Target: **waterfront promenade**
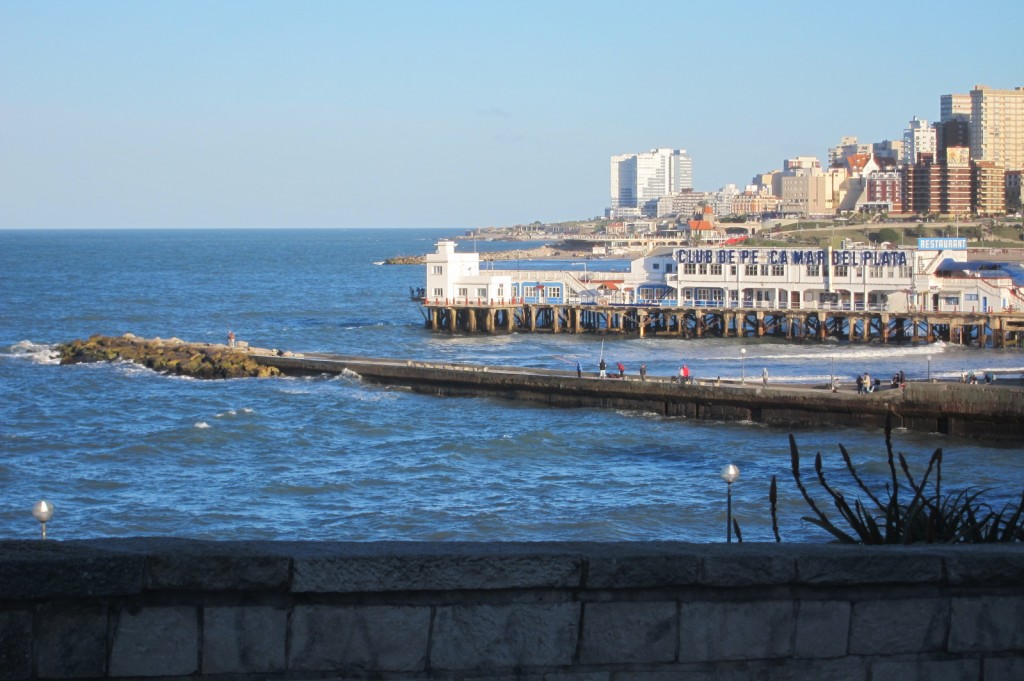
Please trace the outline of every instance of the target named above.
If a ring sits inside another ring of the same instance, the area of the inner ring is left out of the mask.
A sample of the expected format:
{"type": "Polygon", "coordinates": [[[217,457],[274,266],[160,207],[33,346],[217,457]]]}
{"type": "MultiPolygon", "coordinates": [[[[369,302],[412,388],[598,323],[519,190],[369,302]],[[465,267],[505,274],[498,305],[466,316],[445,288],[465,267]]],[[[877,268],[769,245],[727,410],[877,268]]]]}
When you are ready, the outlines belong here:
{"type": "Polygon", "coordinates": [[[407,388],[417,392],[444,397],[485,397],[527,401],[562,408],[624,409],[700,420],[745,421],[787,428],[834,426],[882,428],[886,423],[916,431],[971,437],[994,442],[1020,443],[1024,431],[1024,388],[1019,380],[996,381],[993,385],[922,381],[908,382],[901,387],[860,394],[848,387],[833,390],[827,385],[800,385],[718,380],[681,382],[658,376],[601,379],[594,373],[533,368],[312,353],[300,353],[245,347],[229,348],[221,344],[191,343],[180,340],[144,339],[128,334],[120,337],[93,336],[86,341],[74,341],[61,347],[62,363],[128,360],[163,372],[212,379],[235,376],[314,375],[348,375],[371,384],[407,388]],[[242,374],[228,369],[244,367],[242,374]]]}
{"type": "Polygon", "coordinates": [[[404,387],[426,394],[448,397],[491,397],[529,401],[556,407],[628,409],[656,413],[663,416],[726,421],[746,421],[787,428],[834,426],[882,428],[888,419],[893,426],[918,431],[970,437],[999,442],[1019,442],[1024,434],[1024,388],[1017,384],[970,385],[958,383],[908,382],[905,387],[860,394],[850,388],[833,391],[824,386],[763,385],[759,382],[699,381],[683,384],[664,377],[599,379],[595,374],[531,368],[444,363],[317,354],[254,353],[258,363],[275,367],[286,375],[350,374],[370,383],[404,387]]]}

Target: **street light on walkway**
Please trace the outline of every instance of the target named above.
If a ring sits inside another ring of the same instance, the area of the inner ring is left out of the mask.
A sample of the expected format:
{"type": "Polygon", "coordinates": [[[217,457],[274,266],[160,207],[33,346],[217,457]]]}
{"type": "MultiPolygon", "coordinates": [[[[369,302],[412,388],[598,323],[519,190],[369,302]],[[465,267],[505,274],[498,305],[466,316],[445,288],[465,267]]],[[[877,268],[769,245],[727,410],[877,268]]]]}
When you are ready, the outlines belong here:
{"type": "Polygon", "coordinates": [[[731,485],[739,476],[739,468],[733,464],[728,464],[721,469],[720,476],[727,485],[727,543],[731,543],[732,537],[732,521],[731,498],[731,485]]]}
{"type": "Polygon", "coordinates": [[[930,368],[932,356],[928,354],[927,359],[927,378],[928,382],[931,382],[931,368],[930,368]]]}
{"type": "Polygon", "coordinates": [[[32,515],[40,522],[42,539],[46,540],[46,523],[52,518],[54,511],[53,505],[49,502],[45,500],[40,500],[33,505],[32,515]]]}
{"type": "Polygon", "coordinates": [[[746,348],[740,348],[741,358],[741,384],[745,384],[745,362],[746,348]]]}

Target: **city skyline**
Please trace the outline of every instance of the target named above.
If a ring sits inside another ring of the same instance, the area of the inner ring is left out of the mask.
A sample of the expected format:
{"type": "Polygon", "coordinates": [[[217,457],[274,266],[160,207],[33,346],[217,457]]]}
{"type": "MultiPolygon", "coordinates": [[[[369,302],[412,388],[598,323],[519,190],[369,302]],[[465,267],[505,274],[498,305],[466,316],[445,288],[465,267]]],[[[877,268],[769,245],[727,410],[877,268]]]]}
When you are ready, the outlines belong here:
{"type": "Polygon", "coordinates": [[[181,227],[471,227],[587,218],[601,214],[608,202],[608,159],[613,155],[664,147],[684,149],[693,161],[693,187],[702,190],[739,185],[795,156],[823,156],[844,135],[866,141],[899,140],[912,117],[940,121],[940,95],[969,92],[977,84],[1007,90],[1024,84],[1016,67],[1024,53],[1018,33],[1024,10],[1015,4],[953,13],[953,3],[938,2],[926,12],[874,2],[859,4],[857,24],[838,8],[766,6],[742,1],[721,9],[648,2],[641,13],[605,2],[482,4],[454,2],[388,4],[239,2],[154,4],[2,1],[0,5],[0,228],[181,227]],[[984,34],[983,42],[957,38],[984,34]]]}

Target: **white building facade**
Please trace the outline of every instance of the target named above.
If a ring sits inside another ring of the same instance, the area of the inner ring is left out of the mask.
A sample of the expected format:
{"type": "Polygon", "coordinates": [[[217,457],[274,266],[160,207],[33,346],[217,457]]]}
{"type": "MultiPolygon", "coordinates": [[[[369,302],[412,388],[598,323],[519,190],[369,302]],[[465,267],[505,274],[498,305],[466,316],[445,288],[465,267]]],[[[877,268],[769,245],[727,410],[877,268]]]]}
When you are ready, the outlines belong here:
{"type": "Polygon", "coordinates": [[[904,131],[903,144],[903,164],[912,165],[917,162],[919,154],[924,153],[932,154],[936,159],[937,149],[937,140],[936,131],[929,125],[927,120],[920,119],[914,116],[904,131]]]}
{"type": "Polygon", "coordinates": [[[616,215],[616,210],[634,208],[646,215],[656,215],[658,200],[693,188],[692,161],[684,149],[657,148],[645,153],[616,155],[611,158],[610,194],[612,214],[616,215]]]}
{"type": "Polygon", "coordinates": [[[480,272],[476,253],[455,254],[453,241],[438,242],[438,252],[427,257],[426,303],[465,305],[519,303],[636,305],[689,308],[881,311],[895,313],[921,311],[952,312],[987,312],[1024,309],[1024,291],[1008,272],[967,261],[966,239],[921,239],[916,249],[851,248],[847,249],[741,247],[663,247],[632,261],[628,273],[599,272],[596,261],[586,273],[541,270],[480,272]]]}

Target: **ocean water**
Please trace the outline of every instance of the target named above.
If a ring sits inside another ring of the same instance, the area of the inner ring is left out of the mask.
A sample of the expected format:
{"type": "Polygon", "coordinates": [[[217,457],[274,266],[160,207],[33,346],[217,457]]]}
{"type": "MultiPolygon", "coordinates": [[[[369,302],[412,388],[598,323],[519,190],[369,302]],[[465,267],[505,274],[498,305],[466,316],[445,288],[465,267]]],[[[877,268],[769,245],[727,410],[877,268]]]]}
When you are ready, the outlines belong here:
{"type": "MultiPolygon", "coordinates": [[[[671,374],[684,362],[697,377],[756,377],[766,367],[775,381],[824,383],[833,372],[847,382],[863,370],[884,379],[902,368],[910,378],[958,376],[962,370],[993,370],[1014,379],[1024,372],[1024,354],[1016,350],[977,350],[942,344],[919,347],[716,339],[610,338],[564,335],[449,336],[425,330],[423,312],[409,297],[409,288],[424,285],[424,267],[374,265],[390,256],[429,253],[438,239],[457,235],[453,230],[295,230],[0,231],[0,538],[39,536],[31,505],[44,497],[57,509],[46,530],[52,539],[153,535],[221,539],[528,541],[539,540],[724,540],[726,488],[718,471],[729,462],[742,470],[733,488],[733,509],[746,541],[772,541],[767,490],[773,475],[779,479],[780,529],[784,541],[824,541],[828,537],[801,518],[809,513],[790,476],[789,431],[742,423],[697,422],[629,411],[559,410],[492,399],[441,398],[363,384],[355,377],[204,381],[165,376],[126,363],[60,366],[51,357],[54,344],[101,333],[225,343],[228,330],[256,347],[551,368],[582,365],[594,371],[600,352],[632,373],[644,361],[652,374],[671,374]]],[[[977,488],[996,506],[1018,498],[1024,483],[1022,447],[995,447],[942,436],[896,431],[893,442],[918,474],[935,448],[944,449],[944,489],[977,488]]],[[[814,453],[823,453],[826,474],[845,490],[838,444],[846,445],[869,484],[882,486],[888,478],[883,434],[878,430],[830,429],[795,430],[809,479],[814,453]]],[[[530,245],[481,242],[459,246],[482,251],[530,245]]]]}

